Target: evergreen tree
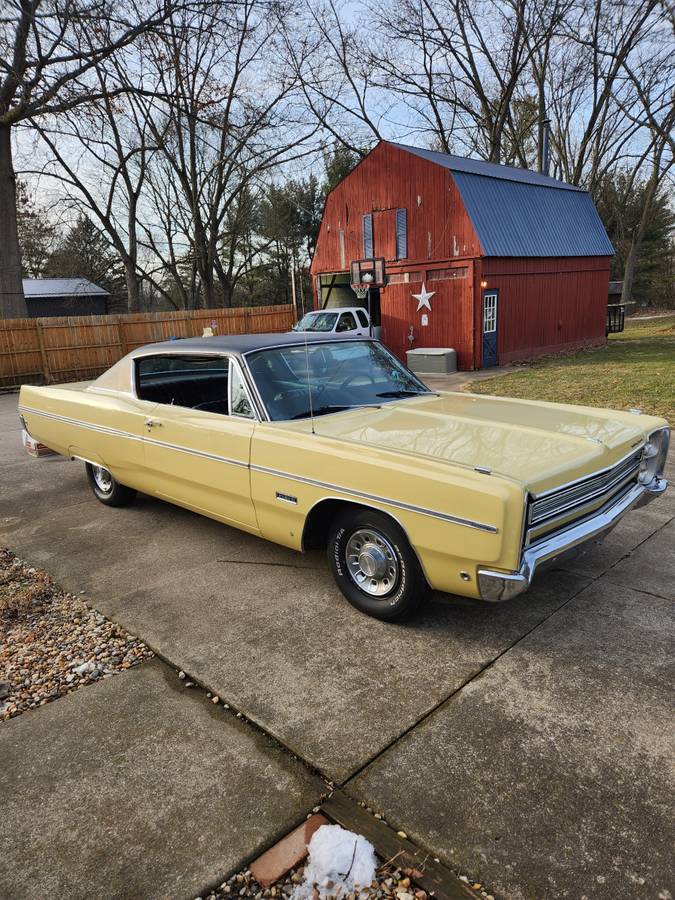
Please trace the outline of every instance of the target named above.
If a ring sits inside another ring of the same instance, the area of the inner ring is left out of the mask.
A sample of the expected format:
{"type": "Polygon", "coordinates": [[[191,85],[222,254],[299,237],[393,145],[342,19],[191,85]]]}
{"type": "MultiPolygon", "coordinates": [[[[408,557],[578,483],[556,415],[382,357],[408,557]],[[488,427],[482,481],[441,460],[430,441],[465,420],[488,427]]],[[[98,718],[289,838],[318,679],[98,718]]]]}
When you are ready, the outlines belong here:
{"type": "Polygon", "coordinates": [[[108,291],[111,297],[109,308],[110,312],[127,312],[125,271],[122,262],[105,235],[86,215],[80,214],[76,221],[60,242],[49,258],[44,270],[46,277],[84,278],[108,291]]]}
{"type": "Polygon", "coordinates": [[[358,154],[340,144],[335,144],[331,150],[324,153],[324,165],[325,175],[323,187],[324,195],[326,195],[345,177],[347,176],[358,163],[366,151],[361,155],[358,154]]]}
{"type": "Polygon", "coordinates": [[[53,248],[55,237],[55,229],[47,217],[44,211],[36,206],[34,197],[30,194],[26,183],[20,180],[16,184],[17,204],[17,221],[23,278],[38,278],[43,277],[48,260],[53,248]]]}
{"type": "MultiPolygon", "coordinates": [[[[631,297],[641,306],[675,306],[674,255],[673,235],[675,224],[675,214],[670,206],[667,192],[663,189],[656,194],[651,206],[650,214],[637,259],[631,297]]],[[[595,198],[597,208],[616,251],[612,261],[611,278],[621,281],[633,237],[641,216],[647,184],[645,180],[632,180],[627,172],[620,172],[604,179],[595,198]]]]}

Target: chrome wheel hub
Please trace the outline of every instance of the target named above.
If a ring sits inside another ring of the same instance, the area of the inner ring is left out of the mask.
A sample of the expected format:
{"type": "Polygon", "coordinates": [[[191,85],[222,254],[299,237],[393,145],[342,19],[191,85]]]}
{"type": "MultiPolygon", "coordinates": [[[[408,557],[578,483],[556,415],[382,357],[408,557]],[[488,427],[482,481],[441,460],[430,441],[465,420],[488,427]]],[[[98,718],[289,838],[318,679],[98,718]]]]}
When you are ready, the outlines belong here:
{"type": "Polygon", "coordinates": [[[400,567],[395,551],[386,538],[374,529],[359,529],[352,534],[347,543],[345,552],[347,567],[352,579],[362,591],[374,597],[384,597],[393,591],[398,583],[400,567]]]}
{"type": "Polygon", "coordinates": [[[100,490],[105,493],[111,493],[113,486],[113,480],[111,474],[105,468],[97,466],[93,466],[93,475],[95,483],[100,490]]]}

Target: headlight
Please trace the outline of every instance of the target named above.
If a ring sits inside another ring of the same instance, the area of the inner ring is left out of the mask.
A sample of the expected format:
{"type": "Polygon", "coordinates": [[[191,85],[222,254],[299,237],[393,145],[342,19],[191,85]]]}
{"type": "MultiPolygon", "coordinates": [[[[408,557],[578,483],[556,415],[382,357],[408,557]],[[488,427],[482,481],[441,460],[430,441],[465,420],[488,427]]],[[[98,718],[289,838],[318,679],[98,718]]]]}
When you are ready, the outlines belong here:
{"type": "Polygon", "coordinates": [[[649,435],[647,443],[643,446],[642,457],[638,481],[642,484],[648,484],[662,474],[665,464],[669,445],[670,429],[666,427],[653,432],[649,435]]]}

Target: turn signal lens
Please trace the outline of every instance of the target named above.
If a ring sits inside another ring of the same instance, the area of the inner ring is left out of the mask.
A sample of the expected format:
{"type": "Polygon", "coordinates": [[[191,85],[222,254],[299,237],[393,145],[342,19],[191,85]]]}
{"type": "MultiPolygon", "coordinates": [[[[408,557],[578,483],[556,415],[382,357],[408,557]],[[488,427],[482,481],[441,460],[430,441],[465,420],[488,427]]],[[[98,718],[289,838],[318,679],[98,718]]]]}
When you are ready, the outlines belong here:
{"type": "Polygon", "coordinates": [[[662,474],[666,459],[668,450],[670,432],[668,428],[662,428],[650,434],[642,452],[642,457],[638,479],[639,483],[646,485],[662,474]]]}

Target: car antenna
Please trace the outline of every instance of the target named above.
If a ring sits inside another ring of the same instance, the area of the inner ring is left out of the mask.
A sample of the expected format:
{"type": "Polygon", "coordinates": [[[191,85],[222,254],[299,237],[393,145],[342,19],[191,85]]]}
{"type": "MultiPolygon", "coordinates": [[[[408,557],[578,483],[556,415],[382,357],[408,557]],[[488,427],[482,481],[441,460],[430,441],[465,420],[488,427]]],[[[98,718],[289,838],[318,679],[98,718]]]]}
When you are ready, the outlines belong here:
{"type": "Polygon", "coordinates": [[[312,395],[310,376],[307,335],[307,331],[304,331],[304,346],[306,366],[308,397],[311,426],[311,433],[316,435],[314,423],[312,395]]]}

